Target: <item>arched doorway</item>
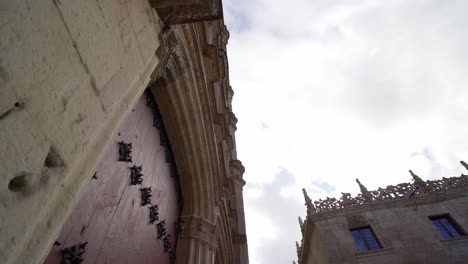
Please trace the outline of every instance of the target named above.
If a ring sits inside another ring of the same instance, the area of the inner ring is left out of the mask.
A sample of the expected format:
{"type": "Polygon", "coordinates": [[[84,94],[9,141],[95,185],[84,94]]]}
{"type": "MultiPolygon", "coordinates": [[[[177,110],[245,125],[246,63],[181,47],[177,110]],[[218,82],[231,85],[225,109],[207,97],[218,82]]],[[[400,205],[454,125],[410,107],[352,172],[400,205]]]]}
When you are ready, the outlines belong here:
{"type": "Polygon", "coordinates": [[[177,172],[170,144],[157,105],[151,92],[147,90],[132,110],[108,149],[95,174],[90,177],[88,185],[62,229],[44,263],[50,264],[61,263],[66,259],[73,263],[174,263],[177,238],[180,228],[179,220],[182,207],[182,200],[177,172]]]}

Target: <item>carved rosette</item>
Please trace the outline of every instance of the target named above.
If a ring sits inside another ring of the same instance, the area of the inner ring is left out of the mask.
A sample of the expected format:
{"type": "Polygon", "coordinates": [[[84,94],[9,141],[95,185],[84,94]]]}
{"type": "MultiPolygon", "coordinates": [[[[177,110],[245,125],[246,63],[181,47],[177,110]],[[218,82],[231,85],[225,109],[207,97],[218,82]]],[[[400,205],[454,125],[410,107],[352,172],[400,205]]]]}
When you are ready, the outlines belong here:
{"type": "Polygon", "coordinates": [[[192,239],[192,238],[199,239],[208,244],[214,248],[217,246],[216,239],[216,226],[213,224],[199,217],[184,217],[183,220],[184,224],[182,228],[182,231],[180,235],[181,238],[192,239]]]}

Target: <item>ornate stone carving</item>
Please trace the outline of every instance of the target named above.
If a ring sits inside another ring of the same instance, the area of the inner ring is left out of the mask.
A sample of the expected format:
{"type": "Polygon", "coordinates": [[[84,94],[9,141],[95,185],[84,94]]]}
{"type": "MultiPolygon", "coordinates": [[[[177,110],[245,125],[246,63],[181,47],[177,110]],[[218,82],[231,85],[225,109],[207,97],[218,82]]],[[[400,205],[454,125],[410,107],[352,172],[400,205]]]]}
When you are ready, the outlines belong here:
{"type": "Polygon", "coordinates": [[[158,58],[161,58],[161,61],[155,69],[151,75],[151,80],[149,86],[155,86],[159,85],[163,86],[166,84],[160,83],[154,83],[158,81],[162,82],[160,78],[167,67],[169,60],[173,54],[175,49],[180,48],[180,43],[175,34],[174,31],[168,28],[164,28],[159,35],[160,43],[161,43],[160,47],[156,51],[158,58]]]}
{"type": "Polygon", "coordinates": [[[346,220],[349,228],[355,228],[364,226],[366,223],[362,215],[348,215],[350,216],[346,216],[346,220]]]}
{"type": "Polygon", "coordinates": [[[213,20],[222,18],[222,6],[220,0],[149,0],[151,6],[156,9],[161,19],[168,25],[180,24],[201,21],[213,20]]]}
{"type": "Polygon", "coordinates": [[[184,225],[182,228],[181,238],[198,238],[216,248],[216,226],[201,218],[192,216],[193,217],[187,217],[183,219],[184,225]]]}
{"type": "Polygon", "coordinates": [[[312,205],[312,201],[308,195],[304,187],[303,189],[302,189],[305,200],[305,204],[307,208],[307,215],[309,215],[313,214],[316,210],[313,204],[312,205]]]}
{"type": "Polygon", "coordinates": [[[360,188],[362,197],[367,201],[372,201],[372,196],[365,186],[362,184],[358,178],[356,178],[356,182],[357,182],[360,188]]]}
{"type": "Polygon", "coordinates": [[[299,263],[301,263],[301,253],[302,249],[298,242],[296,240],[296,250],[299,263]]]}
{"type": "MultiPolygon", "coordinates": [[[[442,178],[441,180],[425,181],[413,173],[414,183],[403,183],[396,185],[390,185],[385,188],[379,188],[373,191],[367,191],[363,185],[361,191],[363,193],[353,197],[348,193],[342,193],[342,197],[339,199],[333,198],[319,199],[318,201],[314,201],[314,209],[313,213],[318,213],[350,208],[383,201],[401,199],[406,199],[411,195],[412,197],[416,196],[429,195],[433,193],[459,189],[464,189],[468,188],[468,175],[462,175],[459,177],[442,178]]],[[[303,188],[304,195],[306,198],[306,205],[309,203],[310,199],[303,188]]],[[[308,213],[311,207],[307,206],[308,213]]]]}
{"type": "Polygon", "coordinates": [[[426,185],[426,184],[420,177],[415,174],[414,174],[412,170],[409,170],[410,173],[414,181],[415,185],[417,185],[422,192],[428,192],[429,190],[426,185]]]}
{"type": "Polygon", "coordinates": [[[299,215],[298,220],[302,235],[304,235],[304,223],[300,216],[299,215]]]}

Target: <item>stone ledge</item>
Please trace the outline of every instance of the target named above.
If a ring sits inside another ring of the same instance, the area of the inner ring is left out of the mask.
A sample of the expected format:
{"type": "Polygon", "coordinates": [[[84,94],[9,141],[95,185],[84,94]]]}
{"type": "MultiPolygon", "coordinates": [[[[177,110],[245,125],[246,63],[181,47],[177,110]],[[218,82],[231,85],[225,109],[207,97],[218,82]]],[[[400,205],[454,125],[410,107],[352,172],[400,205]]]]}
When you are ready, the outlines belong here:
{"type": "Polygon", "coordinates": [[[167,25],[183,24],[204,21],[223,19],[223,12],[221,0],[162,0],[164,1],[156,0],[149,0],[152,7],[156,9],[162,21],[167,25]]]}
{"type": "Polygon", "coordinates": [[[364,258],[378,256],[382,255],[389,254],[393,253],[393,248],[383,248],[381,249],[373,250],[365,252],[361,252],[354,254],[359,258],[364,258]]]}
{"type": "Polygon", "coordinates": [[[448,244],[468,243],[468,236],[466,235],[456,238],[448,239],[443,239],[439,241],[443,244],[449,245],[448,244]]]}

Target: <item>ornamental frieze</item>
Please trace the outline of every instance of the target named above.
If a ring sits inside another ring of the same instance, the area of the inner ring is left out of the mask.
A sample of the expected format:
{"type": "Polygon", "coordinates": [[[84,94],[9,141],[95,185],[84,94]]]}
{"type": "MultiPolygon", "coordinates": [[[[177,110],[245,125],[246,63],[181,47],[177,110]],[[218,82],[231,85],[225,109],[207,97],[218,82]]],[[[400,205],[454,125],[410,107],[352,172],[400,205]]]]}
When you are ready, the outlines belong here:
{"type": "MultiPolygon", "coordinates": [[[[361,193],[354,197],[349,193],[342,193],[341,198],[332,198],[320,199],[317,201],[312,201],[304,189],[303,189],[307,210],[307,215],[311,215],[319,213],[357,207],[378,202],[423,196],[446,191],[468,188],[468,175],[461,174],[461,176],[457,177],[444,178],[437,180],[430,180],[424,181],[410,169],[410,173],[414,181],[410,183],[402,183],[395,185],[390,185],[384,188],[378,188],[377,190],[369,191],[367,189],[357,178],[356,181],[360,187],[361,193]]],[[[466,168],[467,167],[465,162],[461,161],[460,163],[466,168]]]]}

